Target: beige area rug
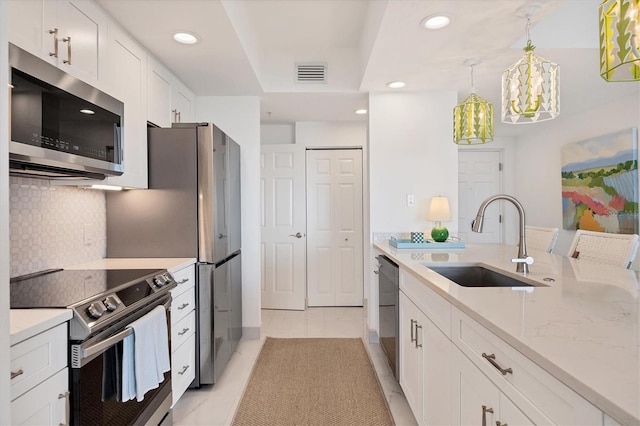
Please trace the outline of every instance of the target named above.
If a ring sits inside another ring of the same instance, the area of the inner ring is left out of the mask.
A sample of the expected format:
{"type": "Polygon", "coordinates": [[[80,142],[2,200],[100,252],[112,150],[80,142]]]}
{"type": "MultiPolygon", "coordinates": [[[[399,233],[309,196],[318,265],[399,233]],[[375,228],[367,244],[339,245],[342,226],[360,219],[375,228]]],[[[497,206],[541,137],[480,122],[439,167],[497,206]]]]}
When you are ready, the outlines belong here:
{"type": "Polygon", "coordinates": [[[394,425],[388,405],[368,354],[361,338],[305,338],[285,339],[267,337],[248,381],[247,387],[234,417],[233,425],[278,425],[394,425]]]}

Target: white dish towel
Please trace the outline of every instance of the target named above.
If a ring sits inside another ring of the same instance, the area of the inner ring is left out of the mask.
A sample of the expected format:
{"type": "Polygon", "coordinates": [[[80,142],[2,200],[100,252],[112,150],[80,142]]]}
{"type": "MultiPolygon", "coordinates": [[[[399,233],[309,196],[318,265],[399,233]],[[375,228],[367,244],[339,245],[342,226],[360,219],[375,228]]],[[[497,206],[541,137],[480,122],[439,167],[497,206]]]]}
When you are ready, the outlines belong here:
{"type": "Polygon", "coordinates": [[[133,333],[125,338],[123,342],[122,379],[122,402],[136,398],[138,402],[142,401],[147,391],[157,388],[164,378],[163,374],[170,370],[167,321],[164,307],[158,306],[143,317],[126,326],[133,329],[133,333]]]}

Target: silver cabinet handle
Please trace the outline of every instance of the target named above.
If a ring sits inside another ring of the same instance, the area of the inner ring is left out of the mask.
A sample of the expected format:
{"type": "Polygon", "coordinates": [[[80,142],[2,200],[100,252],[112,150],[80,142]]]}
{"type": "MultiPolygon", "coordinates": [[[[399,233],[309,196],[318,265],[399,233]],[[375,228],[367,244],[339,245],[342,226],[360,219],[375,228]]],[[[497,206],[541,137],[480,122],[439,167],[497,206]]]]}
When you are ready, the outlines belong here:
{"type": "Polygon", "coordinates": [[[189,331],[189,328],[185,328],[182,331],[177,333],[180,337],[181,336],[185,334],[189,331]]]}
{"type": "Polygon", "coordinates": [[[482,408],[482,426],[487,426],[486,423],[486,413],[494,413],[494,410],[491,408],[487,408],[487,407],[483,405],[482,408]]]}
{"type": "Polygon", "coordinates": [[[184,368],[177,374],[182,375],[188,370],[189,366],[187,365],[182,367],[184,368]]]}
{"type": "Polygon", "coordinates": [[[422,347],[422,344],[419,344],[418,341],[418,329],[422,329],[422,327],[420,324],[419,326],[416,320],[416,326],[415,343],[415,347],[418,348],[422,347]]]}
{"type": "Polygon", "coordinates": [[[486,353],[482,353],[482,357],[486,359],[497,369],[504,375],[508,373],[513,374],[513,372],[512,368],[503,369],[495,360],[495,354],[491,354],[487,355],[486,353]]]}
{"type": "Polygon", "coordinates": [[[11,380],[12,380],[17,377],[25,373],[24,372],[22,369],[17,370],[19,371],[13,372],[12,370],[11,375],[11,380]]]}
{"type": "Polygon", "coordinates": [[[181,121],[181,113],[182,112],[178,111],[176,113],[177,118],[177,122],[180,123],[181,121]]]}
{"type": "Polygon", "coordinates": [[[304,235],[299,232],[295,233],[297,234],[290,234],[289,236],[295,237],[299,239],[303,237],[303,236],[304,235]]]}
{"type": "Polygon", "coordinates": [[[187,303],[185,303],[180,306],[176,308],[179,310],[181,310],[189,306],[191,304],[187,303]]]}
{"type": "Polygon", "coordinates": [[[500,421],[496,421],[496,426],[508,426],[508,424],[506,423],[501,423],[500,421]]]}
{"type": "Polygon", "coordinates": [[[49,56],[54,56],[52,57],[58,58],[58,28],[54,28],[53,30],[49,30],[49,34],[53,34],[54,50],[53,52],[49,52],[49,56]]]}
{"type": "Polygon", "coordinates": [[[63,63],[70,65],[72,64],[71,61],[71,36],[69,36],[67,37],[62,39],[62,43],[63,42],[69,43],[67,45],[67,59],[62,61],[64,62],[63,63]]]}
{"type": "Polygon", "coordinates": [[[411,342],[413,342],[418,339],[416,338],[414,338],[414,324],[417,324],[417,321],[412,319],[411,320],[411,342]]]}
{"type": "Polygon", "coordinates": [[[183,279],[181,281],[177,282],[178,285],[183,284],[189,281],[189,279],[187,278],[183,279]]]}
{"type": "Polygon", "coordinates": [[[69,425],[70,419],[70,392],[68,391],[64,391],[66,392],[58,394],[58,399],[65,399],[65,423],[59,425],[61,426],[65,426],[69,425]]]}

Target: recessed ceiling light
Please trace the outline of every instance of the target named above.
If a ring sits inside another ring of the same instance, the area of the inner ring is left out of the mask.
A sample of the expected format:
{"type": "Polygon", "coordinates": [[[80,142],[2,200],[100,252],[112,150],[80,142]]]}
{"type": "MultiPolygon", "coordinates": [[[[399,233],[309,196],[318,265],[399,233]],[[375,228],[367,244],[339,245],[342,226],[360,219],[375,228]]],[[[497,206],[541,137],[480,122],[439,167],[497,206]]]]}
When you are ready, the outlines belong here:
{"type": "Polygon", "coordinates": [[[441,14],[435,15],[430,15],[424,18],[421,22],[422,26],[428,29],[441,29],[449,25],[451,21],[451,17],[441,14]]]}
{"type": "Polygon", "coordinates": [[[367,109],[358,109],[354,111],[356,113],[354,114],[363,115],[368,113],[367,109]]]}
{"type": "Polygon", "coordinates": [[[405,82],[399,81],[391,81],[393,82],[389,82],[385,85],[389,87],[389,88],[396,89],[402,88],[406,86],[405,82]]]}
{"type": "Polygon", "coordinates": [[[92,110],[88,109],[81,109],[80,112],[84,114],[91,115],[95,114],[96,113],[92,110]]]}
{"type": "Polygon", "coordinates": [[[183,32],[176,32],[173,36],[174,40],[180,43],[185,44],[193,44],[197,43],[200,39],[198,36],[192,33],[181,31],[183,32]]]}

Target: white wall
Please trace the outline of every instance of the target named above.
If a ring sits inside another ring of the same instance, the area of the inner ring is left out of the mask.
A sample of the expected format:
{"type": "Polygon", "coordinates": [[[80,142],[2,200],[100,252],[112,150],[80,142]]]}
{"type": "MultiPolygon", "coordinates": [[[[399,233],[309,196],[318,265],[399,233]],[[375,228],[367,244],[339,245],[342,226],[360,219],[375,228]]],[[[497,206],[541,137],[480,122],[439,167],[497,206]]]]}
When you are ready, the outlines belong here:
{"type": "Polygon", "coordinates": [[[457,231],[457,169],[457,146],[453,142],[452,111],[457,102],[457,94],[451,90],[447,92],[393,93],[371,94],[369,101],[370,118],[369,122],[371,206],[371,232],[388,232],[429,231],[434,225],[426,220],[430,198],[441,194],[449,198],[453,220],[445,226],[453,232],[457,231]],[[415,195],[415,207],[407,207],[405,196],[410,193],[415,195]]]}
{"type": "Polygon", "coordinates": [[[295,123],[284,123],[282,124],[265,124],[260,126],[260,142],[262,145],[281,144],[295,144],[295,123]]]}
{"type": "Polygon", "coordinates": [[[557,254],[566,255],[575,232],[562,229],[561,182],[560,172],[561,162],[561,148],[565,144],[583,140],[629,128],[640,126],[640,83],[610,83],[614,84],[626,84],[629,88],[629,96],[578,115],[570,116],[561,115],[554,120],[529,125],[535,127],[535,131],[517,140],[514,166],[516,171],[515,195],[525,207],[527,223],[540,226],[557,227],[561,230],[555,250],[557,254]]]}
{"type": "Polygon", "coordinates": [[[214,123],[218,126],[241,146],[242,224],[242,268],[243,282],[242,293],[243,315],[243,327],[253,328],[261,326],[260,305],[260,269],[260,220],[259,216],[260,206],[260,106],[258,97],[222,97],[198,97],[196,101],[197,121],[214,123]]]}
{"type": "Polygon", "coordinates": [[[8,128],[8,54],[7,15],[7,3],[0,0],[0,130],[0,179],[0,343],[0,424],[11,424],[10,405],[10,358],[9,307],[9,191],[8,150],[9,133],[8,128]]]}
{"type": "Polygon", "coordinates": [[[297,122],[295,128],[295,143],[309,147],[362,147],[366,150],[367,140],[367,122],[363,121],[356,121],[352,122],[297,122]]]}
{"type": "Polygon", "coordinates": [[[371,283],[369,297],[368,328],[378,330],[378,287],[376,277],[373,273],[373,262],[371,248],[374,233],[422,231],[429,232],[433,224],[426,220],[429,202],[432,196],[443,195],[449,198],[453,221],[445,225],[454,233],[458,230],[458,185],[457,181],[458,167],[457,145],[453,143],[453,109],[457,102],[457,93],[452,91],[445,92],[371,93],[369,99],[370,229],[368,248],[370,253],[365,254],[366,275],[371,283]],[[409,192],[415,195],[415,207],[406,207],[406,196],[409,192]]]}

